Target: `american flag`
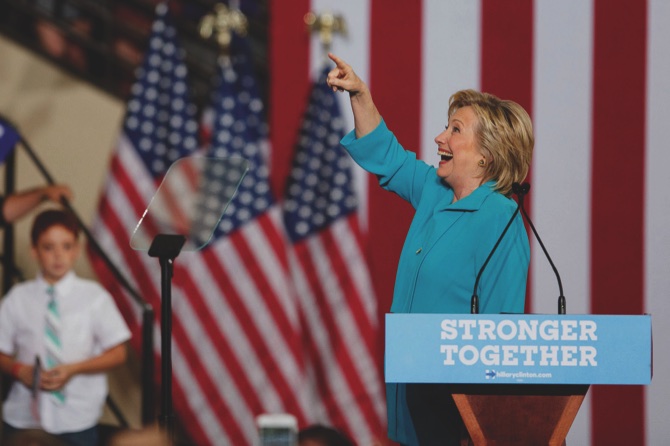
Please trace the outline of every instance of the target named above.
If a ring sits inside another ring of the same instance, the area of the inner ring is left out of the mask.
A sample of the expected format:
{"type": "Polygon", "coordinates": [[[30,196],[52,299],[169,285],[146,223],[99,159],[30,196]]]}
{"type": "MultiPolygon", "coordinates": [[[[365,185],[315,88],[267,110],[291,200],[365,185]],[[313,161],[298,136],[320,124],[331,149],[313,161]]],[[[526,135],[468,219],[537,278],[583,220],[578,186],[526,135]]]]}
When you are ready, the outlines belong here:
{"type": "MultiPolygon", "coordinates": [[[[312,73],[321,68],[323,55],[319,39],[305,39],[305,30],[298,24],[306,11],[340,13],[347,23],[347,37],[334,36],[332,51],[352,65],[370,87],[378,109],[401,143],[431,164],[437,161],[434,137],[444,128],[449,94],[464,88],[480,89],[521,103],[533,117],[536,139],[527,205],[534,223],[562,276],[569,314],[652,314],[655,340],[670,338],[669,316],[670,195],[666,193],[670,153],[667,142],[667,119],[670,107],[670,3],[663,0],[422,0],[411,2],[396,0],[298,0],[290,2],[270,1],[271,50],[269,120],[273,153],[272,186],[280,191],[289,174],[292,141],[302,119],[305,97],[311,87],[312,73]]],[[[568,445],[662,445],[668,442],[667,402],[670,391],[670,352],[661,341],[655,343],[653,380],[650,386],[592,386],[567,437],[568,445]]],[[[412,212],[402,200],[380,189],[375,179],[356,169],[355,178],[362,204],[360,211],[370,269],[379,300],[380,319],[389,306],[398,258],[412,212]]],[[[537,244],[533,247],[528,311],[538,313],[556,313],[557,286],[553,273],[537,244]]],[[[347,94],[337,95],[345,109],[346,129],[354,128],[347,94]]]]}
{"type": "MultiPolygon", "coordinates": [[[[153,24],[146,58],[136,74],[137,79],[132,88],[116,149],[112,156],[110,168],[93,226],[93,232],[116,265],[131,278],[144,297],[156,308],[160,308],[160,286],[155,286],[155,266],[145,253],[134,251],[130,246],[130,239],[139,220],[171,164],[177,160],[196,151],[198,147],[196,111],[189,98],[186,66],[183,62],[183,53],[178,43],[175,29],[169,22],[167,5],[161,4],[156,8],[157,17],[153,24]]],[[[94,252],[90,250],[89,255],[97,274],[105,285],[113,290],[122,311],[134,330],[134,340],[139,346],[139,311],[124,294],[102,261],[94,252]]]]}
{"type": "MultiPolygon", "coordinates": [[[[315,405],[306,381],[301,339],[299,311],[288,268],[286,241],[282,227],[280,211],[271,194],[267,159],[267,129],[262,102],[259,97],[249,58],[249,47],[245,40],[235,39],[231,49],[231,58],[221,60],[219,83],[214,95],[207,132],[211,134],[211,143],[206,155],[219,158],[241,157],[249,161],[249,171],[219,224],[209,245],[201,252],[189,258],[187,266],[188,274],[201,288],[200,292],[207,301],[199,314],[211,313],[205,335],[213,340],[223,359],[221,364],[209,366],[221,377],[218,386],[225,391],[220,400],[226,410],[213,412],[214,422],[221,426],[223,436],[198,437],[198,444],[253,444],[256,437],[255,416],[264,413],[286,412],[295,415],[302,426],[311,418],[315,405]]],[[[214,174],[210,181],[218,181],[214,174]]]]}
{"type": "MultiPolygon", "coordinates": [[[[167,5],[159,4],[143,65],[139,69],[92,231],[113,262],[156,310],[160,309],[160,268],[157,259],[151,258],[144,252],[130,249],[130,236],[171,164],[198,151],[196,110],[189,99],[188,76],[175,28],[170,24],[167,5]]],[[[250,441],[254,418],[239,426],[248,441],[227,441],[241,434],[225,430],[222,419],[234,419],[237,415],[225,404],[232,399],[243,401],[248,397],[243,386],[235,387],[225,365],[229,357],[220,341],[220,331],[223,324],[230,331],[240,327],[229,320],[235,309],[227,308],[217,294],[207,292],[217,286],[201,278],[203,274],[194,274],[195,267],[217,257],[210,254],[182,252],[175,261],[172,281],[173,316],[172,343],[174,407],[180,424],[185,427],[196,444],[243,444],[250,441]]],[[[132,328],[134,346],[140,346],[140,311],[120,287],[97,255],[90,251],[90,258],[101,282],[108,286],[132,328]]],[[[155,348],[157,356],[161,352],[157,341],[155,348]]],[[[157,314],[155,331],[160,329],[157,314]]],[[[156,371],[156,382],[160,376],[158,366],[156,371]]],[[[232,255],[225,258],[236,262],[232,255]]]]}
{"type": "Polygon", "coordinates": [[[291,270],[300,300],[305,325],[303,329],[309,368],[320,392],[319,398],[325,412],[318,418],[345,431],[362,445],[370,444],[384,437],[385,415],[383,386],[377,360],[380,334],[376,300],[363,251],[357,212],[358,203],[353,183],[351,160],[338,142],[344,135],[345,124],[335,95],[325,84],[326,68],[312,87],[297,143],[283,204],[285,226],[293,245],[291,270]]]}
{"type": "MultiPolygon", "coordinates": [[[[256,414],[285,412],[295,415],[301,426],[317,421],[338,424],[364,439],[378,435],[384,418],[379,371],[371,357],[375,350],[376,318],[369,278],[364,276],[361,261],[350,263],[352,278],[341,291],[357,301],[351,312],[334,311],[325,319],[312,304],[304,307],[297,297],[289,267],[289,251],[278,204],[274,202],[269,182],[267,126],[252,71],[247,43],[236,38],[230,59],[222,60],[219,85],[214,94],[208,129],[212,141],[206,150],[197,150],[195,112],[188,98],[187,75],[174,28],[170,25],[166,6],[160,5],[145,61],[138,73],[93,230],[112,260],[155,309],[161,308],[159,262],[130,247],[148,249],[152,236],[171,228],[161,210],[169,216],[189,213],[188,206],[175,197],[183,191],[169,189],[175,174],[171,168],[197,154],[213,161],[203,166],[200,179],[189,175],[189,167],[178,169],[186,189],[216,191],[202,193],[195,206],[198,219],[178,226],[193,239],[196,247],[209,241],[201,251],[184,251],[175,259],[172,286],[173,311],[172,354],[174,407],[179,421],[194,444],[252,445],[257,441],[256,414]],[[235,185],[242,171],[229,160],[245,159],[250,168],[219,222],[217,212],[232,193],[218,193],[235,185]],[[329,337],[326,332],[332,322],[350,324],[342,337],[329,337]],[[316,357],[317,346],[334,355],[335,364],[316,357]],[[318,337],[315,342],[302,330],[307,323],[310,336],[318,337]],[[215,228],[210,241],[208,229],[214,220],[215,228]],[[313,355],[305,358],[305,341],[313,355]],[[324,373],[325,379],[316,380],[317,373],[324,373]],[[150,202],[149,213],[142,214],[150,202]]],[[[96,254],[88,253],[100,280],[112,291],[134,331],[134,344],[139,345],[140,314],[96,254]]],[[[356,221],[353,213],[345,223],[333,223],[332,237],[344,238],[344,248],[356,241],[356,221]]],[[[342,252],[340,261],[359,254],[357,246],[349,246],[349,252],[342,252]]],[[[338,144],[332,136],[326,142],[338,144]]],[[[190,170],[200,170],[196,162],[190,170]]]]}

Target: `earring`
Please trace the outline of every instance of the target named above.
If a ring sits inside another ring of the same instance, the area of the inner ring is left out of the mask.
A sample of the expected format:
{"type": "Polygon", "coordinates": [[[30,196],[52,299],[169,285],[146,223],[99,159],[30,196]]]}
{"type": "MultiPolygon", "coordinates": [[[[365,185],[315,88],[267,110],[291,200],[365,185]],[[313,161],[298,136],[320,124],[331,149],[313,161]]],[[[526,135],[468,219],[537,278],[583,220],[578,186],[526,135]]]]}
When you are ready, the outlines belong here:
{"type": "Polygon", "coordinates": [[[486,164],[484,159],[481,159],[478,163],[478,164],[480,167],[484,167],[485,165],[486,164]]]}

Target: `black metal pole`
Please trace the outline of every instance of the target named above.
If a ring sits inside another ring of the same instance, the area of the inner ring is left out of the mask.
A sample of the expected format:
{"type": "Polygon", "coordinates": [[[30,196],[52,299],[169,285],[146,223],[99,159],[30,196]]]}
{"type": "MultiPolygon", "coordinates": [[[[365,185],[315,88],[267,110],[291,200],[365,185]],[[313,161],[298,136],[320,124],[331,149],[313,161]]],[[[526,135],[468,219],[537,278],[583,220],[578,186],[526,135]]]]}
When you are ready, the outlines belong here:
{"type": "Polygon", "coordinates": [[[142,321],[141,374],[141,421],[144,426],[155,423],[156,417],[154,403],[154,377],[155,365],[153,345],[154,343],[154,317],[155,313],[152,307],[148,305],[143,308],[142,317],[142,321]]]}
{"type": "Polygon", "coordinates": [[[161,292],[162,296],[161,317],[161,390],[162,398],[161,407],[160,424],[166,432],[168,438],[172,441],[174,437],[174,429],[172,405],[172,391],[171,393],[172,378],[171,343],[172,321],[171,294],[171,281],[173,269],[172,259],[160,257],[161,273],[161,292]]]}
{"type": "Polygon", "coordinates": [[[161,381],[161,391],[162,397],[159,423],[171,442],[174,438],[174,416],[172,408],[172,372],[171,349],[172,323],[171,284],[173,272],[173,261],[179,254],[186,240],[186,236],[175,234],[157,234],[153,240],[148,252],[149,256],[158,258],[161,268],[161,381]]]}
{"type": "MultiPolygon", "coordinates": [[[[12,224],[8,224],[4,226],[3,243],[3,254],[2,258],[3,268],[2,287],[3,297],[9,290],[13,283],[13,278],[15,271],[14,256],[15,258],[13,241],[14,239],[14,229],[12,224]]],[[[13,150],[7,157],[5,161],[5,197],[15,191],[15,153],[13,150]]]]}

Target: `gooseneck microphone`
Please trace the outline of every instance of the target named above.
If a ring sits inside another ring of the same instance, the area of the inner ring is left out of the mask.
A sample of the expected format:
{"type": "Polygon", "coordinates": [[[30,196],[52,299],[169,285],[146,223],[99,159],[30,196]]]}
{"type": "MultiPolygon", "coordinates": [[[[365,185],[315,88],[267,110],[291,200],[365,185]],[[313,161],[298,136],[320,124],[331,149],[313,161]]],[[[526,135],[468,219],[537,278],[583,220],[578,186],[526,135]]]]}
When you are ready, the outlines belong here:
{"type": "Polygon", "coordinates": [[[471,299],[471,314],[479,314],[479,298],[477,294],[477,288],[482,274],[488,263],[498,247],[519,211],[521,211],[523,216],[528,223],[551,266],[557,278],[559,288],[558,309],[558,314],[566,314],[566,300],[563,294],[563,289],[561,279],[559,273],[545,247],[524,207],[524,200],[526,195],[530,189],[530,183],[525,183],[521,184],[513,182],[512,189],[513,194],[517,196],[517,207],[479,271],[476,278],[471,299]]]}
{"type": "Polygon", "coordinates": [[[477,287],[483,272],[508,230],[515,218],[519,212],[520,208],[520,204],[518,203],[516,208],[501,234],[490,252],[482,266],[478,272],[474,285],[473,289],[473,293],[471,299],[471,314],[479,314],[479,299],[477,293],[477,287]]]}
{"type": "Polygon", "coordinates": [[[541,239],[525,209],[524,204],[524,199],[525,195],[529,190],[531,186],[527,183],[520,184],[518,183],[513,183],[512,188],[513,193],[519,197],[518,202],[518,206],[533,232],[554,272],[557,279],[559,289],[558,306],[558,314],[562,315],[566,314],[566,299],[563,292],[562,282],[559,273],[541,239]]]}

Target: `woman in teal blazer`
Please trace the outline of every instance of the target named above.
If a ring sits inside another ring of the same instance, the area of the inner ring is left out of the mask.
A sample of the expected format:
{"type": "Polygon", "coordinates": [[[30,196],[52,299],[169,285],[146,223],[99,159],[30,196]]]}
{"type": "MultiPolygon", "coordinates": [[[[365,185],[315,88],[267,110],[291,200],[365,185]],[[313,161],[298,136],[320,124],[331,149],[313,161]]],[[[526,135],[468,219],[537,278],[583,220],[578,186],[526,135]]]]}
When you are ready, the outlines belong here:
{"type": "MultiPolygon", "coordinates": [[[[510,197],[513,183],[523,181],[529,169],[534,141],[530,118],[523,108],[511,101],[503,101],[491,95],[470,90],[459,91],[450,98],[447,127],[435,139],[440,160],[437,168],[416,159],[414,153],[403,149],[378,112],[366,85],[344,61],[331,54],[336,66],[329,74],[327,82],[332,89],[349,92],[356,128],[340,141],[360,167],[378,176],[380,185],[411,203],[416,210],[399,259],[391,313],[469,313],[474,284],[478,273],[516,209],[516,204],[510,197]]],[[[463,429],[460,417],[445,386],[387,384],[388,433],[390,438],[404,445],[459,444],[463,429]]],[[[521,218],[518,214],[488,264],[478,284],[479,308],[481,313],[523,313],[530,252],[528,238],[521,218]]]]}

